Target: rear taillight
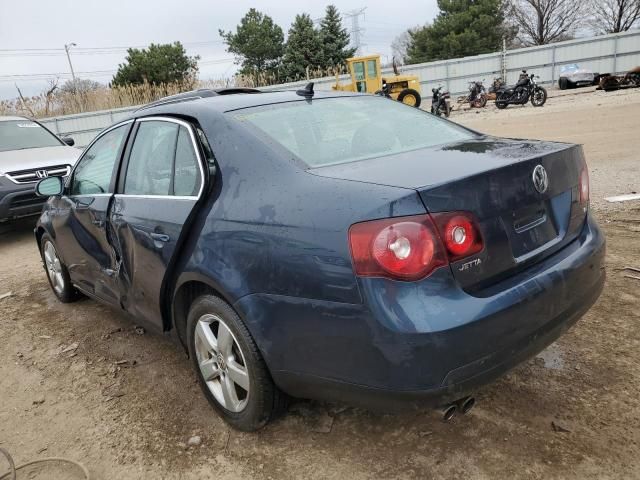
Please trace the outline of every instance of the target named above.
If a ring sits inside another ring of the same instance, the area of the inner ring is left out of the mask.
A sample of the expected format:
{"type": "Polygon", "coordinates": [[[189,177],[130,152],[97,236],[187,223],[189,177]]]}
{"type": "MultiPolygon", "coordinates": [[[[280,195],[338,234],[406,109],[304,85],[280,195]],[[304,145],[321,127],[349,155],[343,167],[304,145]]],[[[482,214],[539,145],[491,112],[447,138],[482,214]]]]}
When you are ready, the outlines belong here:
{"type": "Polygon", "coordinates": [[[424,278],[429,275],[436,269],[482,250],[483,243],[473,217],[467,212],[450,212],[431,215],[420,215],[377,220],[355,224],[349,229],[349,239],[356,275],[363,276],[387,277],[400,280],[413,281],[424,278]]]}
{"type": "Polygon", "coordinates": [[[436,269],[447,264],[447,257],[435,227],[429,215],[411,216],[385,219],[353,224],[349,230],[349,240],[356,274],[360,276],[378,276],[411,281],[418,280],[427,276],[436,269]]]}
{"type": "Polygon", "coordinates": [[[579,185],[579,200],[582,205],[586,205],[589,201],[590,194],[589,179],[588,169],[585,164],[583,169],[580,174],[579,185]]]}
{"type": "Polygon", "coordinates": [[[469,212],[447,212],[443,213],[432,214],[438,228],[449,256],[449,261],[455,261],[479,252],[483,249],[483,242],[473,217],[469,212]]]}

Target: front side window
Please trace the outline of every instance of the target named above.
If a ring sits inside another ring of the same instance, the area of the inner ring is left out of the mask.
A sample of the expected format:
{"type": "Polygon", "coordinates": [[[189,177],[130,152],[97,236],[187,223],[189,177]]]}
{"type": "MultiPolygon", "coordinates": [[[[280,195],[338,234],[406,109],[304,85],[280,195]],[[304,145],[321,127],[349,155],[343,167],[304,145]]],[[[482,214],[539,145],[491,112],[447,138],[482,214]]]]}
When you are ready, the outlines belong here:
{"type": "Polygon", "coordinates": [[[123,193],[129,195],[174,196],[198,196],[202,179],[197,157],[189,131],[186,127],[174,122],[159,120],[141,121],[132,147],[124,183],[123,193]]]}
{"type": "MultiPolygon", "coordinates": [[[[415,108],[380,97],[372,96],[346,96],[331,98],[321,98],[308,102],[301,101],[276,104],[236,111],[230,114],[253,130],[257,130],[295,155],[311,168],[392,155],[473,138],[474,134],[463,128],[415,108]]],[[[426,154],[425,161],[438,161],[426,154]]]]}
{"type": "Polygon", "coordinates": [[[51,133],[37,123],[26,119],[22,120],[0,121],[0,151],[6,151],[59,146],[64,145],[61,141],[51,133]]]}
{"type": "Polygon", "coordinates": [[[95,141],[84,154],[80,160],[74,172],[70,190],[71,195],[86,195],[106,193],[110,193],[110,186],[113,175],[114,168],[128,129],[128,125],[122,125],[106,133],[95,141]]]}

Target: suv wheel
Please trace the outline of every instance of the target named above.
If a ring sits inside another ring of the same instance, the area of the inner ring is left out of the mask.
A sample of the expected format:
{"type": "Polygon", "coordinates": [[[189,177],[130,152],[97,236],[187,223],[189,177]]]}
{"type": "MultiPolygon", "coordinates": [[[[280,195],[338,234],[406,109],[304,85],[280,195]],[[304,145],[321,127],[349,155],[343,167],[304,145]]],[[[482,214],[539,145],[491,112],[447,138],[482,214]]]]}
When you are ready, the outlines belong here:
{"type": "Polygon", "coordinates": [[[256,431],[285,408],[287,398],[274,384],[262,357],[248,330],[233,309],[220,298],[210,295],[200,297],[193,303],[188,316],[187,328],[188,350],[202,390],[210,403],[226,422],[237,429],[245,431],[256,431]]]}
{"type": "Polygon", "coordinates": [[[69,303],[75,301],[79,297],[79,293],[72,284],[70,278],[68,271],[58,254],[52,239],[48,234],[43,234],[41,241],[41,255],[50,285],[54,293],[59,300],[64,303],[69,303]]]}

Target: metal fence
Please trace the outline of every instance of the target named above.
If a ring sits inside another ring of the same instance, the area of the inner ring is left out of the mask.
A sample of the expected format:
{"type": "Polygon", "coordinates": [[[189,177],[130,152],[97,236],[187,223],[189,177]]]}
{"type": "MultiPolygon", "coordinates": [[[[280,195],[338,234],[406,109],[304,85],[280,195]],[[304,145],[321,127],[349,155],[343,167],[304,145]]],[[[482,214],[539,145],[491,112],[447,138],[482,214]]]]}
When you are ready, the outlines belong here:
{"type": "MultiPolygon", "coordinates": [[[[496,77],[501,76],[504,62],[506,69],[506,83],[515,83],[521,70],[525,69],[540,76],[540,84],[555,84],[558,80],[561,66],[574,63],[599,73],[616,73],[625,72],[634,67],[640,65],[640,29],[627,32],[574,40],[548,45],[518,49],[450,60],[411,65],[402,68],[402,74],[414,74],[420,78],[423,94],[432,86],[443,85],[454,95],[466,92],[469,81],[476,80],[484,80],[489,83],[496,77]]],[[[59,135],[73,136],[78,146],[86,146],[96,134],[104,128],[126,117],[138,107],[129,107],[119,109],[64,116],[42,120],[42,122],[59,135]]],[[[316,88],[320,90],[330,90],[335,83],[335,77],[328,77],[314,80],[316,88]]],[[[264,87],[263,90],[294,88],[307,82],[306,81],[264,87]]],[[[383,69],[383,74],[392,74],[392,69],[383,69]]],[[[342,76],[341,81],[347,81],[347,76],[342,76]]]]}

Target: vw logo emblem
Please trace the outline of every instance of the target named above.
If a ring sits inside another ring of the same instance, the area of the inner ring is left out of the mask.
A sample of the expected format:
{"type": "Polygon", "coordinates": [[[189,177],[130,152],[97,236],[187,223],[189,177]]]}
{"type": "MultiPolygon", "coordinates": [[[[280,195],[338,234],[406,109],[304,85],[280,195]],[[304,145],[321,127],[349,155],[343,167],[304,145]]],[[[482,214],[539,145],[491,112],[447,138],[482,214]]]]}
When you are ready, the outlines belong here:
{"type": "Polygon", "coordinates": [[[48,171],[46,170],[37,170],[36,173],[37,178],[42,179],[47,178],[48,176],[48,171]]]}
{"type": "Polygon", "coordinates": [[[533,169],[532,180],[535,188],[539,193],[543,193],[547,191],[548,185],[548,175],[546,169],[542,165],[538,165],[533,169]]]}

